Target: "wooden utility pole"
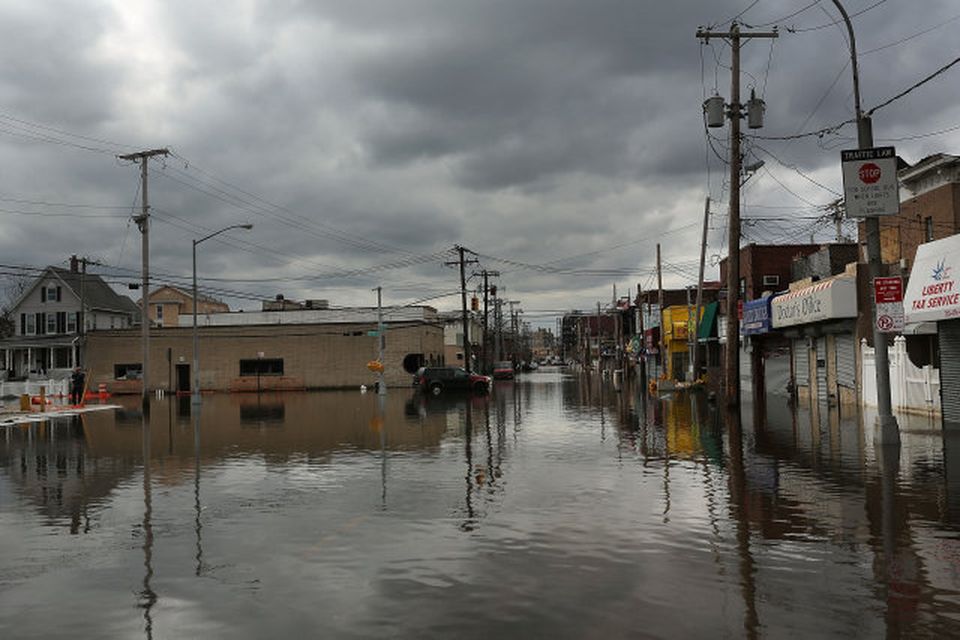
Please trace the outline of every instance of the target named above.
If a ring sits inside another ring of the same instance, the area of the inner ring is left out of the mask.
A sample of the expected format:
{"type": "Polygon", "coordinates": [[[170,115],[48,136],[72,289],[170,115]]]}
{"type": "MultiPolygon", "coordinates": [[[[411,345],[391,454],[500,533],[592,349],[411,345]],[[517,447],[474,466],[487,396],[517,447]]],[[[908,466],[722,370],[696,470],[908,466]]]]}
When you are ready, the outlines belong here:
{"type": "Polygon", "coordinates": [[[741,141],[740,121],[744,114],[743,106],[740,102],[740,60],[741,40],[753,38],[778,38],[778,32],[741,32],[740,25],[734,22],[728,32],[721,32],[699,29],[696,36],[708,42],[711,37],[727,38],[731,44],[731,93],[728,114],[731,123],[730,139],[729,220],[727,279],[726,338],[725,362],[726,398],[728,405],[739,405],[739,345],[738,311],[740,272],[739,266],[740,234],[741,141]]]}
{"type": "Polygon", "coordinates": [[[702,367],[702,351],[699,347],[699,339],[702,308],[702,297],[705,265],[706,245],[709,220],[710,198],[708,195],[705,200],[704,217],[701,246],[695,316],[695,332],[693,348],[693,380],[699,378],[702,367]]]}
{"type": "Polygon", "coordinates": [[[664,353],[665,344],[664,317],[663,313],[664,295],[662,280],[661,253],[661,246],[658,242],[656,253],[656,261],[658,289],[658,320],[657,324],[659,328],[658,353],[658,378],[664,367],[666,353],[664,353]]]}
{"type": "Polygon", "coordinates": [[[455,245],[455,249],[459,255],[459,260],[455,262],[450,262],[444,263],[449,266],[458,265],[459,267],[461,291],[462,315],[463,345],[464,366],[468,374],[472,371],[470,362],[471,354],[469,334],[469,325],[466,296],[466,279],[465,270],[466,264],[474,264],[478,262],[476,259],[465,259],[466,252],[474,253],[459,245],[455,245]]]}
{"type": "MultiPolygon", "coordinates": [[[[497,277],[500,275],[498,271],[488,270],[485,269],[473,275],[483,275],[483,281],[484,302],[483,317],[483,338],[481,362],[481,367],[484,373],[489,373],[489,352],[488,348],[489,332],[488,311],[490,290],[489,281],[489,277],[497,277]]],[[[494,296],[496,291],[494,287],[494,296]]]]}
{"type": "Polygon", "coordinates": [[[169,154],[169,149],[163,148],[116,156],[120,159],[139,163],[141,168],[142,214],[134,219],[142,235],[142,268],[141,303],[142,353],[142,395],[141,400],[143,408],[148,410],[149,402],[149,386],[148,382],[149,362],[149,332],[150,326],[148,297],[149,293],[149,215],[148,192],[148,159],[154,156],[161,155],[165,156],[169,154]]]}
{"type": "Polygon", "coordinates": [[[646,381],[646,347],[645,328],[642,295],[642,286],[638,281],[637,294],[639,318],[638,322],[640,341],[638,352],[638,356],[640,367],[640,379],[645,385],[646,381]]]}

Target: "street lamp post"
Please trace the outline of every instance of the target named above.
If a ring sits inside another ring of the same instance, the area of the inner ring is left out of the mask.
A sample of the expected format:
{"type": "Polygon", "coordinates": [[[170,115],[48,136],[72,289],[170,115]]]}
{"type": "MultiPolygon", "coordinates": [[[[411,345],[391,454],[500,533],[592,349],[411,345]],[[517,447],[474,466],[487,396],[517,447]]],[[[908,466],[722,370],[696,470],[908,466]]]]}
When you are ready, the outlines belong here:
{"type": "Polygon", "coordinates": [[[254,226],[248,223],[231,225],[201,238],[192,241],[192,306],[193,360],[193,381],[192,404],[200,404],[199,353],[198,345],[197,312],[198,297],[197,286],[197,263],[196,256],[197,245],[227,231],[234,229],[241,229],[250,230],[254,226]]]}
{"type": "MultiPolygon", "coordinates": [[[[875,370],[877,393],[878,414],[876,420],[875,440],[880,444],[898,445],[900,441],[898,422],[892,411],[887,335],[878,328],[876,320],[876,305],[874,301],[871,316],[875,358],[875,370]]],[[[870,117],[862,111],[859,81],[858,60],[854,30],[849,16],[839,0],[832,0],[842,17],[848,32],[849,48],[853,78],[853,87],[859,149],[868,149],[873,147],[872,123],[870,117]]],[[[864,218],[865,231],[867,238],[868,267],[871,285],[875,279],[881,275],[882,262],[879,219],[875,216],[864,218]]]]}

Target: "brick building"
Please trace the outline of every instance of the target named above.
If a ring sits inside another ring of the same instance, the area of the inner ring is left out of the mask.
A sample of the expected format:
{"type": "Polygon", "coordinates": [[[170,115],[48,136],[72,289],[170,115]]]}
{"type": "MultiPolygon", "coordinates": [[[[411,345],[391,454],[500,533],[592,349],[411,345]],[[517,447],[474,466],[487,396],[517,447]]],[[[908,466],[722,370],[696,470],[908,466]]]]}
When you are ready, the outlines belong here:
{"type": "MultiPolygon", "coordinates": [[[[820,249],[820,244],[764,245],[752,243],[740,248],[740,298],[745,301],[759,299],[765,291],[777,292],[786,290],[792,279],[791,267],[795,258],[806,256],[816,252],[820,249]]],[[[720,261],[721,286],[726,289],[727,257],[720,261]]]]}
{"type": "MultiPolygon", "coordinates": [[[[901,188],[901,205],[899,215],[880,217],[882,262],[894,266],[894,271],[908,273],[915,257],[917,247],[924,243],[945,238],[960,232],[960,156],[945,154],[935,154],[921,160],[912,166],[904,166],[899,172],[901,188]]],[[[866,242],[864,226],[861,222],[859,231],[862,246],[866,242]]]]}

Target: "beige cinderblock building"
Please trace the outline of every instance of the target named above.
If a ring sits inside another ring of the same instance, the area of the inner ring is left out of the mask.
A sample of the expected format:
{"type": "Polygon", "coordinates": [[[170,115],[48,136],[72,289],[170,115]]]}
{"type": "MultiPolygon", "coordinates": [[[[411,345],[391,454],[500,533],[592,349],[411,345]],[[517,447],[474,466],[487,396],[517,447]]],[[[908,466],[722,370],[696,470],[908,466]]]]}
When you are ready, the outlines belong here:
{"type": "MultiPolygon", "coordinates": [[[[211,314],[198,317],[200,387],[204,392],[349,388],[373,384],[377,377],[366,366],[378,357],[377,309],[356,308],[263,312],[240,312],[211,314]]],[[[411,376],[420,365],[443,363],[443,327],[432,307],[385,308],[385,373],[387,386],[411,386],[411,376]]],[[[88,337],[88,379],[92,389],[103,383],[111,393],[141,393],[142,345],[139,329],[96,332],[88,337]]],[[[191,386],[193,350],[191,316],[181,316],[179,327],[157,327],[151,331],[149,384],[152,390],[188,392],[191,386]]]]}

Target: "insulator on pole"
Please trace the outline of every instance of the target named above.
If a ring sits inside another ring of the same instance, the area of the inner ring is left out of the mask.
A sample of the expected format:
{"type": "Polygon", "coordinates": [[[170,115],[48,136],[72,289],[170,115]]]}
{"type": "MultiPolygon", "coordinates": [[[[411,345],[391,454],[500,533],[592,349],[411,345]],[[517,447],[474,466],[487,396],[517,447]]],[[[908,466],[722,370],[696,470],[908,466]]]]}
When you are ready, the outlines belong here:
{"type": "Polygon", "coordinates": [[[763,128],[763,120],[765,108],[765,102],[755,96],[754,90],[751,90],[751,96],[747,104],[747,113],[748,127],[751,129],[763,128]]]}
{"type": "Polygon", "coordinates": [[[714,95],[704,101],[703,107],[706,118],[707,126],[713,128],[724,127],[724,101],[722,97],[718,95],[714,95]]]}

